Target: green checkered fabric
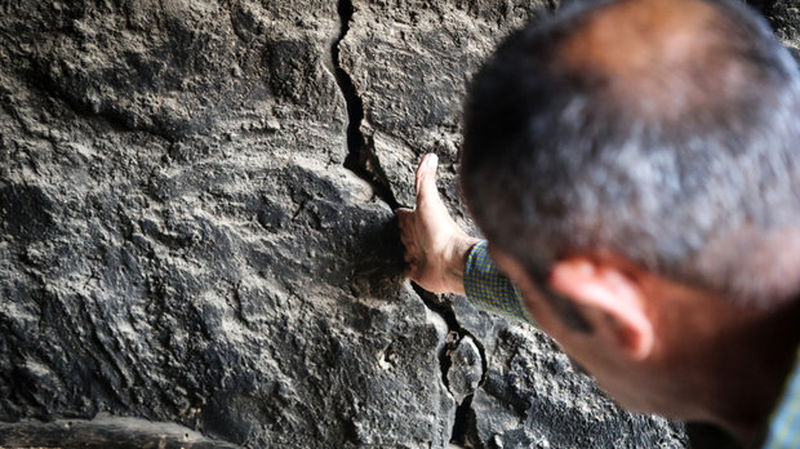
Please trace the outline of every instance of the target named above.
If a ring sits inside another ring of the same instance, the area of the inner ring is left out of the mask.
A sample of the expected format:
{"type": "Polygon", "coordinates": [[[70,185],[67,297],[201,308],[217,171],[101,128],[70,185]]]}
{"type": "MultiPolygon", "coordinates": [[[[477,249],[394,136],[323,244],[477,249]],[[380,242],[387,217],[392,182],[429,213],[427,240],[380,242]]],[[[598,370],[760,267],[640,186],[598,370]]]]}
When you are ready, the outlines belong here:
{"type": "Polygon", "coordinates": [[[800,448],[800,352],[799,350],[797,361],[793,372],[788,379],[783,396],[773,414],[770,421],[769,428],[765,444],[761,447],[764,449],[795,449],[800,448]]]}
{"type": "Polygon", "coordinates": [[[477,306],[517,318],[525,321],[533,322],[524,308],[521,295],[518,290],[505,275],[501,273],[493,261],[488,251],[486,241],[482,241],[473,246],[469,253],[464,274],[464,286],[467,298],[477,306]]]}

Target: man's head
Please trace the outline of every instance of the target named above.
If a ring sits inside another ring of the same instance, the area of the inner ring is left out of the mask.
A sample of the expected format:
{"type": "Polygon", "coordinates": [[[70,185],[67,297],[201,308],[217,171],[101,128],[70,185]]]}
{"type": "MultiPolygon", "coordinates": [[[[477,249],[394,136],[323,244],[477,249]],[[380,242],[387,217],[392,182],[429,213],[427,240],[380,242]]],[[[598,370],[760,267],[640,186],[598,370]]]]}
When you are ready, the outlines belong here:
{"type": "MultiPolygon", "coordinates": [[[[536,316],[535,280],[547,272],[552,287],[566,296],[598,335],[617,340],[626,360],[607,360],[618,355],[595,350],[594,370],[671,352],[667,341],[681,323],[669,313],[698,307],[736,323],[750,318],[731,306],[774,308],[793,300],[800,291],[800,74],[789,53],[779,45],[764,22],[745,7],[728,1],[673,0],[592,1],[510,36],[476,78],[468,101],[461,173],[464,195],[476,221],[496,251],[498,262],[529,294],[525,295],[536,316]]],[[[563,344],[569,329],[549,330],[563,344]]],[[[714,323],[695,323],[697,327],[715,327],[714,323]]],[[[557,315],[551,325],[559,326],[557,315]]]]}

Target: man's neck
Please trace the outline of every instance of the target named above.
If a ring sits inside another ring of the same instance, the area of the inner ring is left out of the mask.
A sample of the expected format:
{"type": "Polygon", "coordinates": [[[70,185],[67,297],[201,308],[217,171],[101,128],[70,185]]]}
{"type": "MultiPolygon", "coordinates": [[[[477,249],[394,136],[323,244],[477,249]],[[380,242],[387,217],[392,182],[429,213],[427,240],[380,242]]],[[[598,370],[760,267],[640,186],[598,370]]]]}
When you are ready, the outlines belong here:
{"type": "Polygon", "coordinates": [[[711,370],[704,378],[710,381],[706,387],[709,393],[706,406],[710,419],[723,427],[747,447],[754,443],[759,436],[783,390],[786,379],[792,369],[800,339],[800,301],[795,301],[771,311],[751,310],[740,310],[731,314],[732,321],[716,330],[716,336],[709,341],[707,353],[698,352],[696,363],[711,370]]]}

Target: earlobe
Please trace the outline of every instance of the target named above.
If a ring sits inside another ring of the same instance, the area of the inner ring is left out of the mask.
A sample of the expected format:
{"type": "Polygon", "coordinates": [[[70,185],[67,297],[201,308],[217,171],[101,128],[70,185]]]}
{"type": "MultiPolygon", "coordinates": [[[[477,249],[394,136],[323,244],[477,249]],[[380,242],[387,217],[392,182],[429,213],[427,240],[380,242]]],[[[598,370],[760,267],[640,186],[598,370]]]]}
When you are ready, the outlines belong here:
{"type": "Polygon", "coordinates": [[[652,352],[655,340],[652,322],[647,311],[647,299],[634,280],[630,278],[614,267],[597,263],[585,258],[574,258],[556,262],[551,273],[551,285],[554,290],[570,298],[584,310],[588,312],[588,318],[601,337],[607,339],[609,344],[628,357],[637,360],[646,359],[652,352]]]}

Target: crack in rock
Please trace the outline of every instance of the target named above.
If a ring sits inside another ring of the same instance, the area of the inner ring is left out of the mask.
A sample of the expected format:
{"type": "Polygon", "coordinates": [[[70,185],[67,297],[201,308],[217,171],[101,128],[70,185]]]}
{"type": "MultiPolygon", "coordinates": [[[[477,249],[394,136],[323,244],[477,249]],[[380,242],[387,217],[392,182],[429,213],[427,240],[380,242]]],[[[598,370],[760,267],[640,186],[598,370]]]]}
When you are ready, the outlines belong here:
{"type": "MultiPolygon", "coordinates": [[[[354,11],[352,0],[339,0],[337,6],[340,22],[340,33],[331,48],[331,58],[336,82],[345,100],[348,115],[347,136],[348,153],[343,166],[369,183],[378,198],[394,210],[400,206],[392,190],[390,182],[375,153],[373,137],[362,132],[361,126],[364,121],[364,112],[363,101],[359,95],[351,77],[341,64],[341,44],[349,30],[354,11]]],[[[412,283],[413,288],[428,309],[442,318],[447,325],[449,333],[438,357],[441,371],[441,379],[448,392],[455,398],[461,396],[461,400],[456,402],[455,417],[450,439],[453,443],[464,443],[468,429],[470,416],[474,415],[471,405],[473,392],[465,396],[452,390],[448,376],[452,363],[451,354],[465,337],[469,336],[477,348],[480,359],[481,370],[480,379],[476,388],[484,383],[487,369],[487,362],[483,345],[457,322],[453,308],[438,300],[435,295],[412,283]]]]}
{"type": "Polygon", "coordinates": [[[339,0],[337,7],[340,20],[340,34],[332,45],[331,52],[332,63],[336,82],[345,100],[348,115],[347,136],[348,153],[343,166],[371,185],[377,197],[387,204],[394,210],[400,206],[392,190],[387,176],[374,152],[374,144],[372,136],[365,135],[360,128],[364,118],[363,102],[349,74],[341,65],[340,44],[348,33],[354,10],[352,0],[339,0]]]}
{"type": "Polygon", "coordinates": [[[465,395],[453,390],[449,377],[452,361],[452,352],[456,350],[461,342],[468,338],[473,342],[477,350],[480,361],[480,378],[477,383],[475,390],[484,384],[487,375],[488,365],[485,349],[482,343],[458,322],[453,309],[451,305],[438,299],[436,294],[427,292],[416,284],[412,284],[413,288],[428,309],[440,316],[448,326],[449,333],[439,355],[443,383],[454,399],[463,396],[462,400],[456,402],[455,417],[450,439],[452,443],[462,444],[466,443],[467,437],[474,427],[474,411],[471,406],[474,391],[465,395]]]}

